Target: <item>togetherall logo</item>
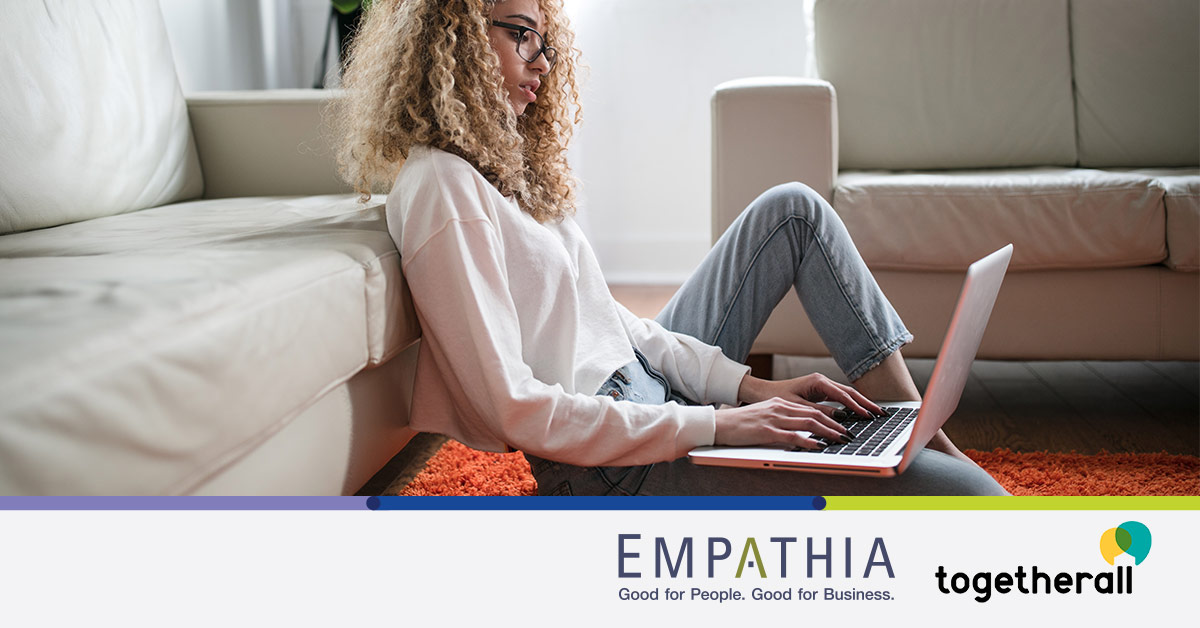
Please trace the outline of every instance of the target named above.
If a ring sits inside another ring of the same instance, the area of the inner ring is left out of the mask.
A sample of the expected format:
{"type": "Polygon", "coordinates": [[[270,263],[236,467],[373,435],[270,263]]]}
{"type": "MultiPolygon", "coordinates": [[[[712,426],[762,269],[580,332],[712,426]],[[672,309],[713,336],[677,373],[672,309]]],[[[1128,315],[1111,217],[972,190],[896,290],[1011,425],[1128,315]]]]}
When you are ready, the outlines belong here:
{"type": "Polygon", "coordinates": [[[1100,549],[1102,555],[1109,565],[1114,565],[1116,557],[1126,553],[1134,557],[1136,565],[1140,565],[1145,559],[1149,552],[1151,544],[1151,533],[1145,525],[1136,521],[1128,521],[1114,528],[1110,528],[1103,533],[1100,540],[1100,549]]]}
{"type": "Polygon", "coordinates": [[[1102,532],[1099,541],[1099,552],[1104,561],[1116,569],[1102,572],[1082,571],[1055,571],[1036,566],[1018,566],[1015,571],[997,572],[986,571],[970,574],[963,572],[948,573],[945,566],[939,566],[934,574],[938,588],[944,595],[973,593],[976,601],[982,603],[989,601],[996,595],[1022,594],[1029,595],[1082,595],[1086,591],[1106,595],[1131,595],[1134,591],[1134,567],[1129,565],[1116,566],[1117,557],[1126,554],[1132,557],[1136,565],[1141,565],[1148,555],[1152,542],[1152,536],[1147,526],[1137,521],[1128,521],[1102,532]]]}

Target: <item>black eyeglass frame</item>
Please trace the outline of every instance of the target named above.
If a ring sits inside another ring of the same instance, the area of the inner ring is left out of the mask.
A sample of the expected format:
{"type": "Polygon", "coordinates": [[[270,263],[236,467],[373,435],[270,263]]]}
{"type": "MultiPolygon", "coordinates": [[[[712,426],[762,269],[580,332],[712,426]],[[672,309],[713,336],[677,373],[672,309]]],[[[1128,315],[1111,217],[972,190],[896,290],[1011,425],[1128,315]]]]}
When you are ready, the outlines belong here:
{"type": "Polygon", "coordinates": [[[557,49],[546,44],[546,38],[535,29],[522,25],[493,20],[490,23],[495,26],[518,32],[518,38],[516,42],[517,54],[528,63],[532,63],[537,59],[539,55],[544,55],[549,66],[547,71],[552,70],[556,64],[557,54],[557,49]],[[521,40],[524,36],[526,31],[536,34],[541,42],[541,48],[530,58],[526,58],[521,52],[521,40]]]}

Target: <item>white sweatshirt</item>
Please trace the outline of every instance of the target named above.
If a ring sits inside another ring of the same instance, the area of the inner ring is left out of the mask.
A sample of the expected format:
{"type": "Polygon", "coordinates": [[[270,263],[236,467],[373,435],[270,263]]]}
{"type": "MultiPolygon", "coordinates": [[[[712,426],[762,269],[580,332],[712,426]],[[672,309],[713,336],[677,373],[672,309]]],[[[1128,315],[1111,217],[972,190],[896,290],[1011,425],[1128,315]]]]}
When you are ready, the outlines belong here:
{"type": "Polygon", "coordinates": [[[495,451],[518,449],[544,458],[582,466],[642,464],[676,459],[694,447],[713,444],[715,412],[712,406],[641,405],[594,394],[614,370],[635,359],[631,347],[635,345],[684,397],[706,403],[736,404],[739,385],[748,368],[725,357],[720,350],[689,336],[669,332],[650,319],[639,319],[612,298],[592,250],[573,219],[541,225],[493,187],[465,160],[435,148],[413,147],[387,199],[388,229],[397,245],[422,330],[411,415],[411,428],[448,435],[474,448],[495,451]]]}

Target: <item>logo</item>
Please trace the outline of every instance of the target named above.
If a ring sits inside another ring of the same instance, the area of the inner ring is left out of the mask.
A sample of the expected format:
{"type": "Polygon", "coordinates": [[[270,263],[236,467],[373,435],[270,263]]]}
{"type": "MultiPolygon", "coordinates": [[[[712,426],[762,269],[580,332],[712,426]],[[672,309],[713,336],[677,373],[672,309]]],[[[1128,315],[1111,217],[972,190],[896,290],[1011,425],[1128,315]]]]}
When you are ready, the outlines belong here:
{"type": "Polygon", "coordinates": [[[1126,553],[1134,557],[1136,565],[1140,565],[1149,553],[1151,545],[1151,533],[1145,525],[1136,521],[1128,521],[1114,528],[1107,529],[1100,537],[1100,552],[1109,565],[1113,565],[1116,557],[1126,553]]]}
{"type": "Polygon", "coordinates": [[[896,577],[883,537],[874,537],[870,549],[864,551],[861,540],[856,546],[852,537],[844,537],[844,545],[830,537],[808,537],[792,536],[746,537],[744,543],[724,537],[653,537],[653,573],[651,577],[650,546],[640,533],[617,534],[617,577],[623,579],[646,579],[673,585],[644,588],[625,586],[618,589],[618,599],[625,601],[676,601],[685,599],[723,603],[747,600],[788,601],[792,600],[813,601],[823,594],[822,600],[849,601],[893,599],[890,591],[829,586],[814,590],[806,587],[792,587],[788,579],[808,578],[809,585],[822,578],[833,581],[858,577],[870,584],[883,581],[884,571],[888,580],[896,577]],[[735,579],[752,578],[756,580],[781,579],[778,587],[754,587],[747,597],[744,591],[724,584],[714,587],[711,582],[730,577],[735,579]],[[738,543],[743,545],[734,570],[732,565],[738,543]],[[688,586],[678,586],[673,582],[681,578],[688,580],[688,586]],[[705,564],[708,584],[704,580],[705,564]],[[697,570],[694,562],[701,562],[697,570]]]}
{"type": "MultiPolygon", "coordinates": [[[[939,591],[944,594],[963,594],[974,592],[976,601],[982,603],[989,601],[996,594],[1005,595],[1015,593],[1026,595],[1083,594],[1086,588],[1107,595],[1128,595],[1133,593],[1134,567],[1129,565],[1117,566],[1114,571],[1097,573],[1074,570],[1054,572],[1039,565],[1018,566],[1015,571],[994,572],[985,571],[972,574],[965,572],[950,572],[940,564],[934,574],[939,591]]],[[[1136,521],[1128,521],[1102,533],[1099,544],[1102,557],[1110,565],[1115,565],[1115,557],[1128,553],[1138,566],[1144,561],[1151,547],[1151,535],[1146,525],[1136,521]]]]}

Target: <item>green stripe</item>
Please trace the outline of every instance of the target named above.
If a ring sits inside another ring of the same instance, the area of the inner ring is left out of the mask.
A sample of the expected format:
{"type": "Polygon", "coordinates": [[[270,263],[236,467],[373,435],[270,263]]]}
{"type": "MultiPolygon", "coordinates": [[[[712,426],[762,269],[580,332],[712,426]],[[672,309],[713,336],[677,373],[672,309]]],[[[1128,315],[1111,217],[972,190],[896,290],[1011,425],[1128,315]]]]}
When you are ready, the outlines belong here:
{"type": "Polygon", "coordinates": [[[1018,497],[826,497],[826,510],[1200,510],[1200,497],[1184,496],[1116,496],[1112,497],[1094,496],[1022,496],[1018,497]]]}

